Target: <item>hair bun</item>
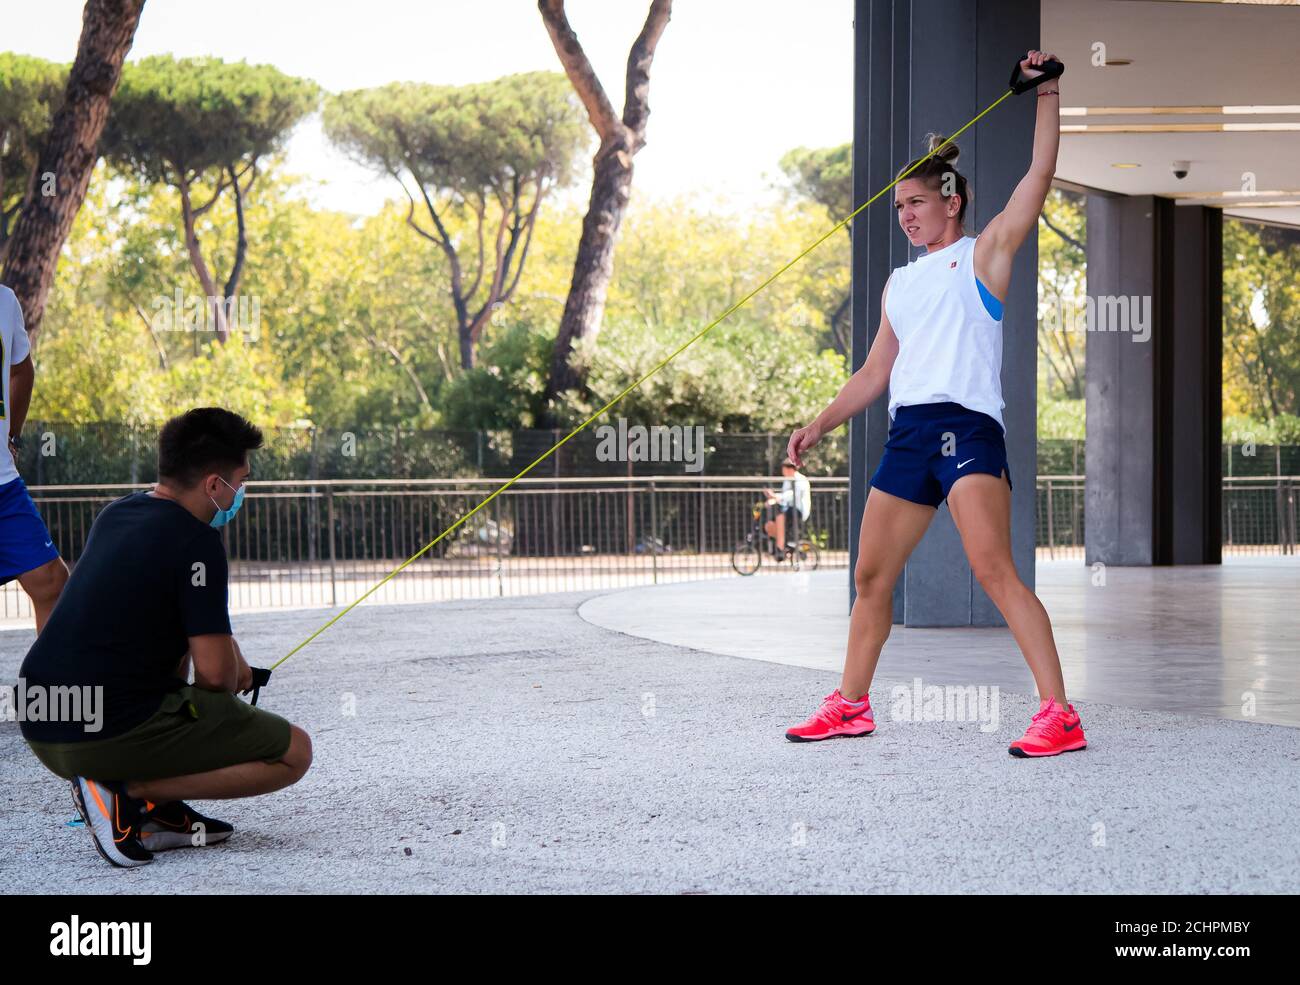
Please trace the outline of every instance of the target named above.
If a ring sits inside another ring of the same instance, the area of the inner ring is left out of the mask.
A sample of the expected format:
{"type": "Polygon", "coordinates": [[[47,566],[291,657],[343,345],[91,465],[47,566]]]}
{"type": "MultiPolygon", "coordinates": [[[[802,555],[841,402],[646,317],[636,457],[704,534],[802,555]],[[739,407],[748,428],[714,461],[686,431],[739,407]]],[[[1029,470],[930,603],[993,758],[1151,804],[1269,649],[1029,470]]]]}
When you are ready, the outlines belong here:
{"type": "Polygon", "coordinates": [[[926,136],[928,154],[943,146],[933,157],[951,165],[956,162],[961,151],[956,144],[952,142],[944,143],[947,139],[943,134],[929,133],[926,136]]]}

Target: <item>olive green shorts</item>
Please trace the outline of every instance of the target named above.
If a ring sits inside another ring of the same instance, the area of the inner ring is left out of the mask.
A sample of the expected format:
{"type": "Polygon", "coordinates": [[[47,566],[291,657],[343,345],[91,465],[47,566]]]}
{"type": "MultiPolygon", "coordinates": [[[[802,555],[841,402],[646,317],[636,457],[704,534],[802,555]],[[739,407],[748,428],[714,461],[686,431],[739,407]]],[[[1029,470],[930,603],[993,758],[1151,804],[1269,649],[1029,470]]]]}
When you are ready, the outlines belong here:
{"type": "Polygon", "coordinates": [[[126,733],[106,739],[69,743],[27,742],[45,767],[67,780],[79,776],[102,781],[150,780],[194,774],[251,761],[276,761],[282,759],[291,744],[290,722],[277,715],[254,707],[232,694],[187,686],[167,695],[155,715],[126,733]]]}

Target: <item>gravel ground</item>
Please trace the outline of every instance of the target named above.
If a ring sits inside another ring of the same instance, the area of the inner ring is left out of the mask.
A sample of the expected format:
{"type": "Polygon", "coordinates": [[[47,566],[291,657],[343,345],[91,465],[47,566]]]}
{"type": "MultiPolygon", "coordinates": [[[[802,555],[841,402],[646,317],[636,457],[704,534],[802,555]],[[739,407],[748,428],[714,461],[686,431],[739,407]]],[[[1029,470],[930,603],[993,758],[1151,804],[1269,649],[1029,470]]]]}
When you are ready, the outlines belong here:
{"type": "MultiPolygon", "coordinates": [[[[1078,702],[1091,747],[1054,759],[1021,761],[1006,754],[1037,705],[1029,695],[1001,692],[999,727],[985,732],[978,723],[890,721],[887,678],[872,689],[879,727],[874,736],[809,744],[787,743],[782,730],[809,713],[838,680],[825,672],[709,653],[634,638],[588,624],[576,612],[581,602],[603,592],[573,592],[523,598],[360,608],[284,665],[261,702],[312,734],[316,761],[301,784],[262,799],[197,805],[236,824],[236,835],[224,845],[170,852],[138,870],[113,870],[96,855],[85,831],[65,825],[75,815],[66,784],[46,772],[25,748],[15,722],[1,722],[0,883],[10,893],[370,893],[495,892],[701,893],[802,892],[1296,893],[1300,886],[1294,819],[1300,806],[1300,730],[1078,702]]],[[[236,633],[253,663],[269,664],[323,622],[325,612],[253,613],[236,619],[236,633]]],[[[32,632],[0,632],[0,680],[13,681],[32,632]]]]}

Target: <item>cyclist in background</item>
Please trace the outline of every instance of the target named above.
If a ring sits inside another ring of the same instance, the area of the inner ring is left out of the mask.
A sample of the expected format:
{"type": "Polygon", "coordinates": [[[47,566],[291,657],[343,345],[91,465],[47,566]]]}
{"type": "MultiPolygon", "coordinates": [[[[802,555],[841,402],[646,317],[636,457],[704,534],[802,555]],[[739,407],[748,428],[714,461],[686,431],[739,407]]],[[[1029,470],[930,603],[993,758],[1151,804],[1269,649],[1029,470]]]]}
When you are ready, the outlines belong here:
{"type": "Polygon", "coordinates": [[[792,460],[786,457],[781,464],[782,474],[785,478],[779,495],[769,488],[763,488],[767,506],[778,505],[782,510],[772,519],[765,522],[764,529],[777,545],[773,553],[779,558],[783,556],[787,543],[787,532],[793,542],[798,540],[800,524],[808,521],[811,511],[811,487],[808,478],[800,473],[792,460]]]}

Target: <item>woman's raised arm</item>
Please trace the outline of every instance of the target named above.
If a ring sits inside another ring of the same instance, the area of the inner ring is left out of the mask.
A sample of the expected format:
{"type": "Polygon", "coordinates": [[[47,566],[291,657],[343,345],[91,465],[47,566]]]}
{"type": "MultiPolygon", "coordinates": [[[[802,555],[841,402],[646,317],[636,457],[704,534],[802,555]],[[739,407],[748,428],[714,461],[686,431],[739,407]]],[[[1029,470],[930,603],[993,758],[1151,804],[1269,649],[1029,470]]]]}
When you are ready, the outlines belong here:
{"type": "MultiPolygon", "coordinates": [[[[1059,81],[1046,83],[1036,96],[1037,108],[1032,160],[1025,175],[1018,184],[1003,211],[989,221],[977,239],[975,258],[976,271],[989,290],[1001,299],[1005,298],[1009,285],[1012,259],[1037,222],[1055,173],[1059,143],[1059,81]]],[[[1034,50],[1020,63],[1023,76],[1031,79],[1044,74],[1036,67],[1055,56],[1034,50]]]]}

